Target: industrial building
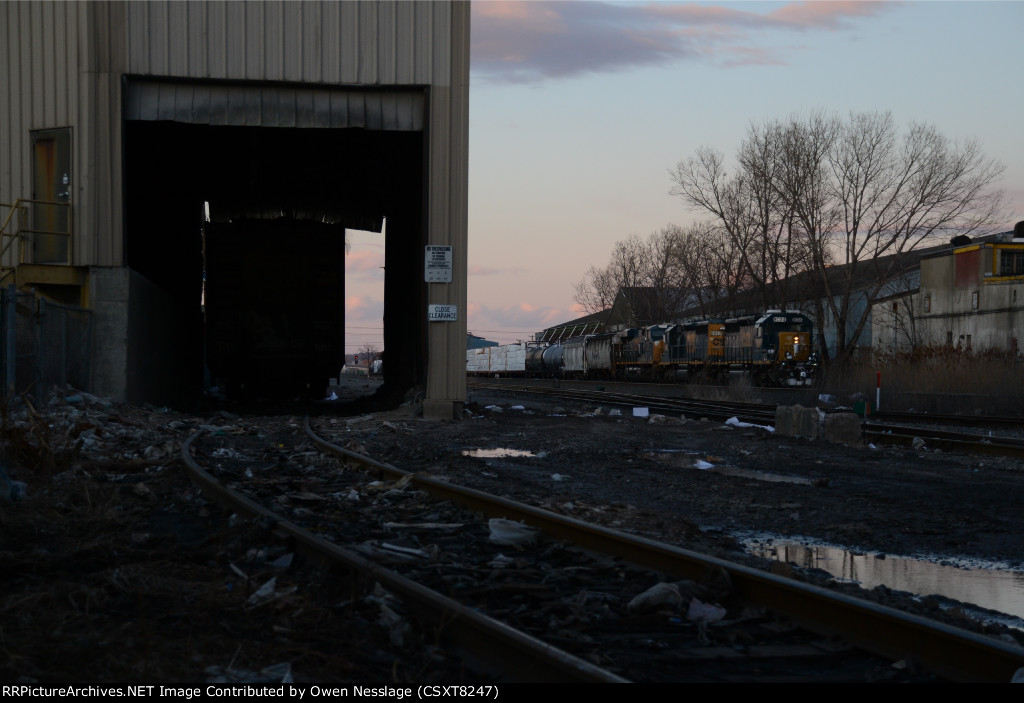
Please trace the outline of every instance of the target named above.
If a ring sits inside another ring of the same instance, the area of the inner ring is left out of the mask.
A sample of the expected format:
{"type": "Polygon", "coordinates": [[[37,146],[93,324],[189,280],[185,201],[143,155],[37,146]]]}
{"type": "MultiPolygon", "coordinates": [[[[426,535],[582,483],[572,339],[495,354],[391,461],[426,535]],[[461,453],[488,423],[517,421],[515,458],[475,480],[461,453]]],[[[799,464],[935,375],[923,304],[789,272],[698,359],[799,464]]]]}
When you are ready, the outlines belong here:
{"type": "Polygon", "coordinates": [[[874,316],[876,348],[887,351],[910,351],[917,348],[943,345],[967,351],[997,351],[1020,354],[1020,339],[1024,331],[1024,222],[1020,222],[1013,231],[974,240],[958,241],[921,258],[919,273],[902,286],[894,286],[890,295],[876,302],[874,316]]]}
{"type": "Polygon", "coordinates": [[[412,388],[422,389],[427,417],[452,417],[465,398],[469,39],[469,5],[462,2],[95,2],[0,2],[0,224],[4,226],[1,283],[49,301],[91,310],[89,391],[121,400],[175,404],[200,391],[216,356],[236,385],[291,382],[337,352],[336,369],[343,363],[343,307],[336,305],[344,276],[343,251],[331,243],[347,228],[378,230],[387,221],[384,332],[386,386],[396,398],[412,388]],[[254,354],[244,364],[212,347],[210,338],[248,345],[261,325],[303,347],[290,355],[254,354]],[[224,300],[250,305],[242,316],[224,300]],[[205,278],[209,297],[206,317],[201,306],[205,278]]]}

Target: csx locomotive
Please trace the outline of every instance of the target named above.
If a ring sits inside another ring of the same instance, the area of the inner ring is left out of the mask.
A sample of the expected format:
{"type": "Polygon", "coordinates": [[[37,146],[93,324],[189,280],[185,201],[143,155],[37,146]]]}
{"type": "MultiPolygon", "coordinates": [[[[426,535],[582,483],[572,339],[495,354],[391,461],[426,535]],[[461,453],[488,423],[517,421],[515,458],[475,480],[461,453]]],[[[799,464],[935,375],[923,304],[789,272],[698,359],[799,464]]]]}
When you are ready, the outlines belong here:
{"type": "Polygon", "coordinates": [[[521,342],[516,344],[467,351],[467,373],[481,375],[518,375],[587,378],[671,380],[684,378],[722,383],[731,371],[748,371],[758,385],[813,385],[819,360],[812,348],[813,322],[800,311],[769,310],[759,317],[704,320],[679,324],[666,324],[577,337],[551,344],[521,342]]]}

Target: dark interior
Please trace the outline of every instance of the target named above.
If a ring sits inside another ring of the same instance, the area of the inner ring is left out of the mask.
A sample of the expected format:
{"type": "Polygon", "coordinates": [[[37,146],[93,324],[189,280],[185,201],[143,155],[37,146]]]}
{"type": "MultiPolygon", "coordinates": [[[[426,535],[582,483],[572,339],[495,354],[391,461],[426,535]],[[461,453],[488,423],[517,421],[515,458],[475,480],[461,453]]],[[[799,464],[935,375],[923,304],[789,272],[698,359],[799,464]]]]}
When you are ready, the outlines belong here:
{"type": "MultiPolygon", "coordinates": [[[[379,231],[383,218],[387,219],[384,331],[385,381],[379,395],[393,402],[424,381],[426,366],[425,287],[422,270],[425,223],[424,148],[422,132],[205,126],[168,122],[128,121],[125,125],[126,264],[133,271],[129,315],[128,395],[131,402],[181,404],[196,399],[203,389],[206,332],[200,306],[203,271],[204,202],[209,202],[211,221],[222,224],[256,220],[315,223],[319,231],[334,231],[343,240],[345,227],[379,231]]],[[[254,298],[267,294],[256,287],[266,286],[288,291],[300,284],[302,253],[283,235],[278,246],[261,239],[248,247],[243,259],[269,273],[264,277],[246,277],[254,298]]],[[[337,283],[343,294],[344,264],[338,262],[337,283]]],[[[275,365],[265,365],[259,374],[274,373],[275,365]]],[[[342,326],[345,320],[343,307],[337,311],[342,326]]],[[[259,386],[260,379],[245,379],[259,386]]]]}

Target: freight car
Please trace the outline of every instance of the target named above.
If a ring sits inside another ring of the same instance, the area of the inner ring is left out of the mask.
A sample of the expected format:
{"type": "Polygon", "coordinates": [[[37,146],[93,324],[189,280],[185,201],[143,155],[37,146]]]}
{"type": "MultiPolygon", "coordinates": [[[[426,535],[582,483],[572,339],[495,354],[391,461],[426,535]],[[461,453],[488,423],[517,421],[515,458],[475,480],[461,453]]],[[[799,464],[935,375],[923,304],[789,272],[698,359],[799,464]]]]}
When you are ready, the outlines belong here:
{"type": "Polygon", "coordinates": [[[243,398],[251,396],[286,397],[302,394],[323,398],[329,377],[336,374],[344,358],[344,235],[335,228],[320,223],[281,218],[276,220],[237,220],[229,223],[207,222],[204,236],[205,272],[206,356],[212,378],[223,380],[230,397],[243,398]],[[280,250],[281,255],[272,259],[266,252],[280,250]]]}
{"type": "Polygon", "coordinates": [[[551,376],[571,378],[631,378],[655,380],[691,379],[723,382],[732,371],[747,371],[759,385],[811,385],[815,380],[818,362],[811,345],[813,324],[806,315],[797,311],[770,310],[759,317],[702,320],[680,324],[666,324],[577,337],[549,345],[527,345],[523,367],[483,367],[473,359],[481,350],[467,352],[467,371],[472,374],[551,376]]]}
{"type": "Polygon", "coordinates": [[[512,344],[472,349],[467,351],[467,373],[471,375],[492,376],[522,376],[526,371],[526,360],[529,352],[527,343],[523,342],[512,344]]]}

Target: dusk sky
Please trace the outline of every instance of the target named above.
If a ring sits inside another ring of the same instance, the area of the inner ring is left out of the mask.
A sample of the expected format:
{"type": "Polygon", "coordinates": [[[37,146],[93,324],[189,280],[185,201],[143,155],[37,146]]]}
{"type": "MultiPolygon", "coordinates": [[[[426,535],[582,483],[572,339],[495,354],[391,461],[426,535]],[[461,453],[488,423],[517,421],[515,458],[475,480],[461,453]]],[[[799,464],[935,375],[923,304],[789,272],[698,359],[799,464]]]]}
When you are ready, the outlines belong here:
{"type": "MultiPolygon", "coordinates": [[[[703,218],[670,193],[668,170],[706,144],[732,157],[750,124],[823,110],[846,116],[852,111],[890,111],[901,129],[912,122],[927,122],[952,139],[976,139],[985,153],[1007,167],[999,185],[1007,195],[1007,229],[1024,217],[1024,84],[1019,34],[1024,30],[1024,2],[728,2],[706,3],[574,2],[484,2],[472,3],[469,169],[469,292],[467,318],[469,331],[502,343],[531,338],[535,331],[582,315],[573,299],[574,286],[591,266],[606,266],[615,242],[635,233],[644,237],[669,224],[686,225],[703,218]]],[[[346,342],[350,354],[368,342],[381,346],[383,294],[383,241],[380,235],[353,233],[346,268],[346,342]]]]}

